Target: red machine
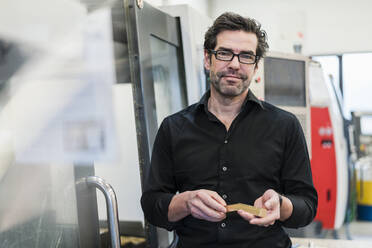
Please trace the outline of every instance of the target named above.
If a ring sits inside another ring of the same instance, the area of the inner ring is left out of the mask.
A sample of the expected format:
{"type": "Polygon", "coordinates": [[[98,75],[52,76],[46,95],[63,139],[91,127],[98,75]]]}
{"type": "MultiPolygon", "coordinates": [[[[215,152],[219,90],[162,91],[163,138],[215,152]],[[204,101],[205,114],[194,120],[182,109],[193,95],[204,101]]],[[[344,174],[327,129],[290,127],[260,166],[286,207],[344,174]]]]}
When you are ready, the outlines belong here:
{"type": "Polygon", "coordinates": [[[328,107],[311,107],[311,125],[312,151],[313,155],[311,161],[314,185],[318,192],[319,197],[318,202],[318,209],[316,219],[322,223],[323,228],[328,229],[333,229],[335,220],[336,208],[337,182],[337,173],[334,140],[332,128],[328,107]]]}
{"type": "Polygon", "coordinates": [[[311,114],[311,121],[312,157],[311,162],[314,184],[318,194],[318,211],[315,219],[321,222],[324,229],[337,229],[341,227],[345,218],[348,195],[348,185],[347,146],[343,126],[343,118],[334,88],[332,86],[330,81],[327,81],[323,74],[324,73],[319,63],[310,63],[309,71],[311,114]]]}

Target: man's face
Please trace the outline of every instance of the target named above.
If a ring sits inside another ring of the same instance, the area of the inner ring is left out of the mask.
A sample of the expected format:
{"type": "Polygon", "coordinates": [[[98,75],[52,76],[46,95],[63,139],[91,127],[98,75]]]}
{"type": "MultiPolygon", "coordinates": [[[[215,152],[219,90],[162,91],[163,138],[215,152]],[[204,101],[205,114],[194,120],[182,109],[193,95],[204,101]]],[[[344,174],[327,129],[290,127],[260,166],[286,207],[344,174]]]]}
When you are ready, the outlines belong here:
{"type": "MultiPolygon", "coordinates": [[[[256,64],[244,64],[240,63],[237,56],[234,57],[232,61],[222,61],[215,58],[214,53],[209,59],[209,55],[206,50],[204,53],[205,59],[204,57],[205,68],[210,71],[211,90],[214,90],[221,95],[227,97],[233,97],[238,96],[247,90],[254,75],[257,70],[256,64]]],[[[236,54],[243,53],[251,53],[255,55],[258,42],[256,35],[253,33],[242,31],[231,31],[227,30],[217,34],[217,42],[214,50],[226,50],[231,51],[236,54]]]]}

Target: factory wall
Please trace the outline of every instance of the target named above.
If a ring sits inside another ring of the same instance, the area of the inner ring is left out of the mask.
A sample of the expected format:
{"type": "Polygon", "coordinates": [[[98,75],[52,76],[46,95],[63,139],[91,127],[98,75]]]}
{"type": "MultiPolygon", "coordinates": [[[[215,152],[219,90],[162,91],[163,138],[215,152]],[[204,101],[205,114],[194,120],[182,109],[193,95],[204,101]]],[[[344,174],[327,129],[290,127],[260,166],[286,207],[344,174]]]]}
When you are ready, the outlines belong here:
{"type": "Polygon", "coordinates": [[[234,11],[246,16],[250,16],[260,21],[268,33],[270,45],[272,50],[286,52],[293,52],[293,44],[302,43],[304,54],[326,54],[352,52],[361,52],[372,51],[372,16],[370,12],[372,8],[372,1],[366,0],[357,0],[353,1],[339,0],[315,0],[311,1],[299,0],[231,0],[227,2],[224,0],[209,0],[210,14],[211,18],[214,18],[225,11],[234,11]],[[299,37],[298,32],[303,34],[303,38],[299,37]]]}

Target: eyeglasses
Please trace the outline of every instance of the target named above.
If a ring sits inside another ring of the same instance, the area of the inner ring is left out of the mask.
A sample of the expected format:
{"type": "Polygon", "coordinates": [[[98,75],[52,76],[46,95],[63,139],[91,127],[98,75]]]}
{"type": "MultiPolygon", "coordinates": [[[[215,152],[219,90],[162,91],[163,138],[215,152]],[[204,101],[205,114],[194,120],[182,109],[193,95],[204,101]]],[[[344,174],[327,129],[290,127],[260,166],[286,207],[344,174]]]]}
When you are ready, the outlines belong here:
{"type": "Polygon", "coordinates": [[[218,60],[225,61],[232,61],[235,56],[237,56],[240,63],[245,64],[255,64],[257,61],[259,57],[259,56],[247,53],[244,53],[236,54],[231,51],[225,50],[216,50],[218,51],[213,50],[209,50],[209,52],[214,54],[216,59],[218,60]]]}

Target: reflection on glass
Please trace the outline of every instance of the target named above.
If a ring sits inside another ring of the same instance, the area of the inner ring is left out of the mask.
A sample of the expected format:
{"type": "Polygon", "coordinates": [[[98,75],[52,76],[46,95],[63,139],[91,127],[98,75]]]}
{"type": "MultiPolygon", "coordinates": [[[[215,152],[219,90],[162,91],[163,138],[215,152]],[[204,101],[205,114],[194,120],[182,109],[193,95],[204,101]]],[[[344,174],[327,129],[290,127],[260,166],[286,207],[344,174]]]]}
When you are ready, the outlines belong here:
{"type": "MultiPolygon", "coordinates": [[[[30,134],[29,144],[34,144],[54,134],[45,132],[45,127],[57,119],[59,112],[70,105],[64,93],[71,92],[76,96],[75,87],[89,75],[82,70],[87,64],[82,63],[83,59],[91,58],[90,48],[85,44],[95,44],[86,39],[92,29],[83,29],[82,21],[86,22],[86,12],[79,3],[74,4],[58,1],[37,1],[33,4],[20,4],[19,0],[14,6],[14,14],[22,13],[22,17],[13,16],[7,20],[1,22],[0,35],[0,247],[24,248],[35,247],[82,247],[81,233],[79,228],[82,223],[77,206],[77,200],[85,197],[77,197],[76,184],[73,165],[64,163],[61,159],[56,158],[59,164],[54,164],[45,162],[16,162],[19,154],[16,140],[23,133],[30,134]],[[15,36],[7,35],[4,31],[5,26],[19,35],[15,36]],[[61,13],[62,8],[67,14],[59,15],[54,13],[61,13]],[[62,101],[67,105],[59,105],[62,101]],[[22,31],[17,27],[23,27],[22,31]]],[[[42,154],[36,157],[42,161],[45,157],[55,158],[51,153],[43,150],[42,146],[31,145],[27,146],[42,154]]],[[[58,148],[61,143],[55,142],[45,142],[45,147],[52,148],[58,148]]],[[[0,16],[10,10],[5,8],[0,8],[0,16]]],[[[93,36],[98,40],[105,35],[93,36]]],[[[82,91],[87,92],[87,88],[81,87],[82,91]]],[[[55,132],[56,136],[61,137],[61,133],[55,132]]],[[[102,68],[103,61],[97,61],[102,68]]],[[[87,107],[92,108],[92,104],[87,107]]],[[[93,25],[88,27],[97,27],[93,25]]]]}
{"type": "Polygon", "coordinates": [[[158,124],[159,126],[165,117],[182,109],[186,105],[185,94],[181,85],[181,81],[179,73],[179,69],[177,53],[177,48],[170,44],[155,37],[151,36],[150,41],[152,64],[152,71],[154,82],[154,86],[156,106],[158,124]]]}
{"type": "MultiPolygon", "coordinates": [[[[17,98],[15,88],[16,79],[20,74],[20,68],[30,61],[33,56],[40,55],[35,53],[27,46],[12,44],[5,45],[2,43],[0,62],[0,247],[28,248],[33,247],[79,247],[79,225],[77,215],[75,181],[72,165],[65,165],[15,163],[16,152],[14,146],[14,124],[24,125],[24,129],[29,133],[36,132],[31,126],[36,124],[33,118],[41,112],[30,112],[23,109],[18,110],[28,121],[22,123],[10,121],[18,109],[13,108],[17,102],[35,106],[35,98],[28,102],[26,98],[17,98]]],[[[42,99],[46,103],[50,106],[53,102],[42,99]]],[[[32,95],[29,90],[28,94],[32,95]]]]}
{"type": "MultiPolygon", "coordinates": [[[[17,248],[36,247],[79,247],[77,210],[76,205],[75,183],[73,171],[73,167],[66,165],[44,165],[16,164],[12,162],[12,158],[6,161],[2,160],[0,168],[7,170],[0,179],[0,247],[13,247],[17,248]]],[[[2,159],[7,154],[1,154],[2,159]]]]}

